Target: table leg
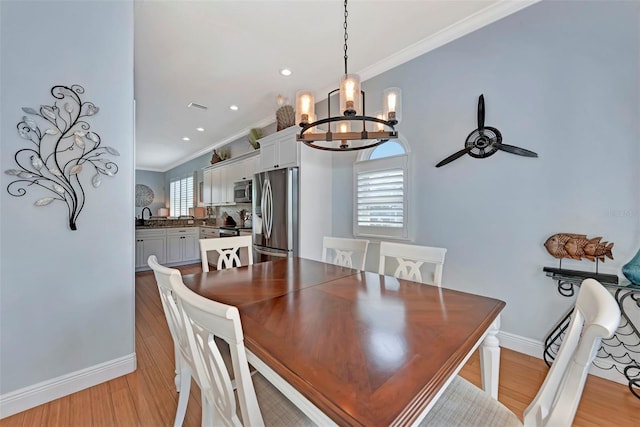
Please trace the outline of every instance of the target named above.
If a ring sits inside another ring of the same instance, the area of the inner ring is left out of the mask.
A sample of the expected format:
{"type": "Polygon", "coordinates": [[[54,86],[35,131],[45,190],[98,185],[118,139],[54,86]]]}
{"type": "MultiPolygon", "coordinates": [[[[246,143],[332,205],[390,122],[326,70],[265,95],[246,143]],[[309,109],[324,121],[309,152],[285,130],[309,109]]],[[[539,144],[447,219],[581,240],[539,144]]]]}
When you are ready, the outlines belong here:
{"type": "Polygon", "coordinates": [[[498,396],[499,372],[500,358],[500,351],[499,340],[497,336],[500,326],[500,319],[499,315],[489,329],[488,333],[481,345],[480,352],[481,373],[483,389],[490,394],[493,398],[497,400],[498,396]]]}

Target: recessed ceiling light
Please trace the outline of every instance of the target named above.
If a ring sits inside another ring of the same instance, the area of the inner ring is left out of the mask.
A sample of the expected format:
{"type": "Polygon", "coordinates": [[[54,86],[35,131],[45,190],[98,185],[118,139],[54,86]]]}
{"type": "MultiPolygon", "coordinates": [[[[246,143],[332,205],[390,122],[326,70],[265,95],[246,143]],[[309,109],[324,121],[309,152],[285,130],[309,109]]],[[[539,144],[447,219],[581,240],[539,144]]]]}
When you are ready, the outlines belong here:
{"type": "Polygon", "coordinates": [[[190,138],[188,137],[183,137],[182,140],[185,141],[190,141],[190,138]]]}
{"type": "Polygon", "coordinates": [[[289,69],[285,68],[280,70],[280,74],[283,76],[290,76],[292,73],[293,72],[289,69]]]}
{"type": "Polygon", "coordinates": [[[199,127],[195,129],[198,130],[196,131],[202,132],[206,129],[203,129],[205,128],[199,127]]]}
{"type": "Polygon", "coordinates": [[[236,111],[240,108],[236,105],[232,105],[228,108],[230,108],[230,110],[236,111]]]}

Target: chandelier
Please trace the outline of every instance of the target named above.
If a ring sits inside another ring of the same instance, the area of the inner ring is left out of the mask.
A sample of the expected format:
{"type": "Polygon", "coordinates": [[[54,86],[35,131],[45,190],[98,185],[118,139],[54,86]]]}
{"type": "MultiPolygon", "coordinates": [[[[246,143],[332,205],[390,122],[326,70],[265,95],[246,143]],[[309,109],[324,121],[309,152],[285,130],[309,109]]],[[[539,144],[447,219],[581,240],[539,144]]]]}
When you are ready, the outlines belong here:
{"type": "Polygon", "coordinates": [[[347,41],[348,37],[347,28],[347,0],[344,0],[344,75],[341,79],[340,86],[327,94],[327,118],[316,120],[314,92],[308,91],[297,91],[296,96],[296,123],[302,128],[296,139],[310,147],[323,150],[334,151],[353,151],[374,147],[398,136],[395,126],[401,120],[401,92],[399,88],[388,88],[383,93],[383,111],[374,117],[365,115],[365,92],[360,89],[360,77],[356,74],[349,74],[347,68],[347,41]],[[331,116],[331,97],[339,91],[339,110],[343,115],[331,116]],[[326,131],[320,131],[320,125],[326,125],[326,131]]]}

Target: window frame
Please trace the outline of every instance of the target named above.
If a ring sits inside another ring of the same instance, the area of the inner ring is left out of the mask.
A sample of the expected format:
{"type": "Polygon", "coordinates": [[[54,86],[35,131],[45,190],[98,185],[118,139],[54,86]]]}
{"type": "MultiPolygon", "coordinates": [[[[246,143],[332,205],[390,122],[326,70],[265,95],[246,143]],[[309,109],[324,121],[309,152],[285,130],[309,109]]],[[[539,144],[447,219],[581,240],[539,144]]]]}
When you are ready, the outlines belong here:
{"type": "Polygon", "coordinates": [[[409,229],[410,223],[409,212],[409,199],[410,185],[409,180],[410,164],[409,160],[410,150],[406,141],[401,135],[393,141],[401,145],[404,150],[404,154],[385,157],[374,159],[369,159],[378,146],[360,152],[353,166],[353,235],[356,237],[367,237],[384,239],[403,240],[409,240],[409,229]],[[380,227],[362,226],[358,225],[358,175],[362,172],[391,169],[392,168],[401,168],[403,171],[403,227],[380,227]]]}

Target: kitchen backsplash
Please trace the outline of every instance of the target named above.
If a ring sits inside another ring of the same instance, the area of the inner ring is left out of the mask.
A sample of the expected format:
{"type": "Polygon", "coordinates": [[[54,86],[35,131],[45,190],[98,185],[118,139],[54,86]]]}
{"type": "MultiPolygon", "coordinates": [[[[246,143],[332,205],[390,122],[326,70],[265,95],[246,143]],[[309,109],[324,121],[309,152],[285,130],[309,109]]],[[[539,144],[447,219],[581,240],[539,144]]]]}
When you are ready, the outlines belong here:
{"type": "Polygon", "coordinates": [[[239,211],[244,210],[250,214],[252,210],[252,205],[249,203],[240,203],[230,206],[218,206],[213,208],[214,216],[216,218],[215,225],[224,225],[224,213],[225,213],[233,218],[237,226],[239,227],[243,226],[243,221],[241,221],[239,211]]]}

